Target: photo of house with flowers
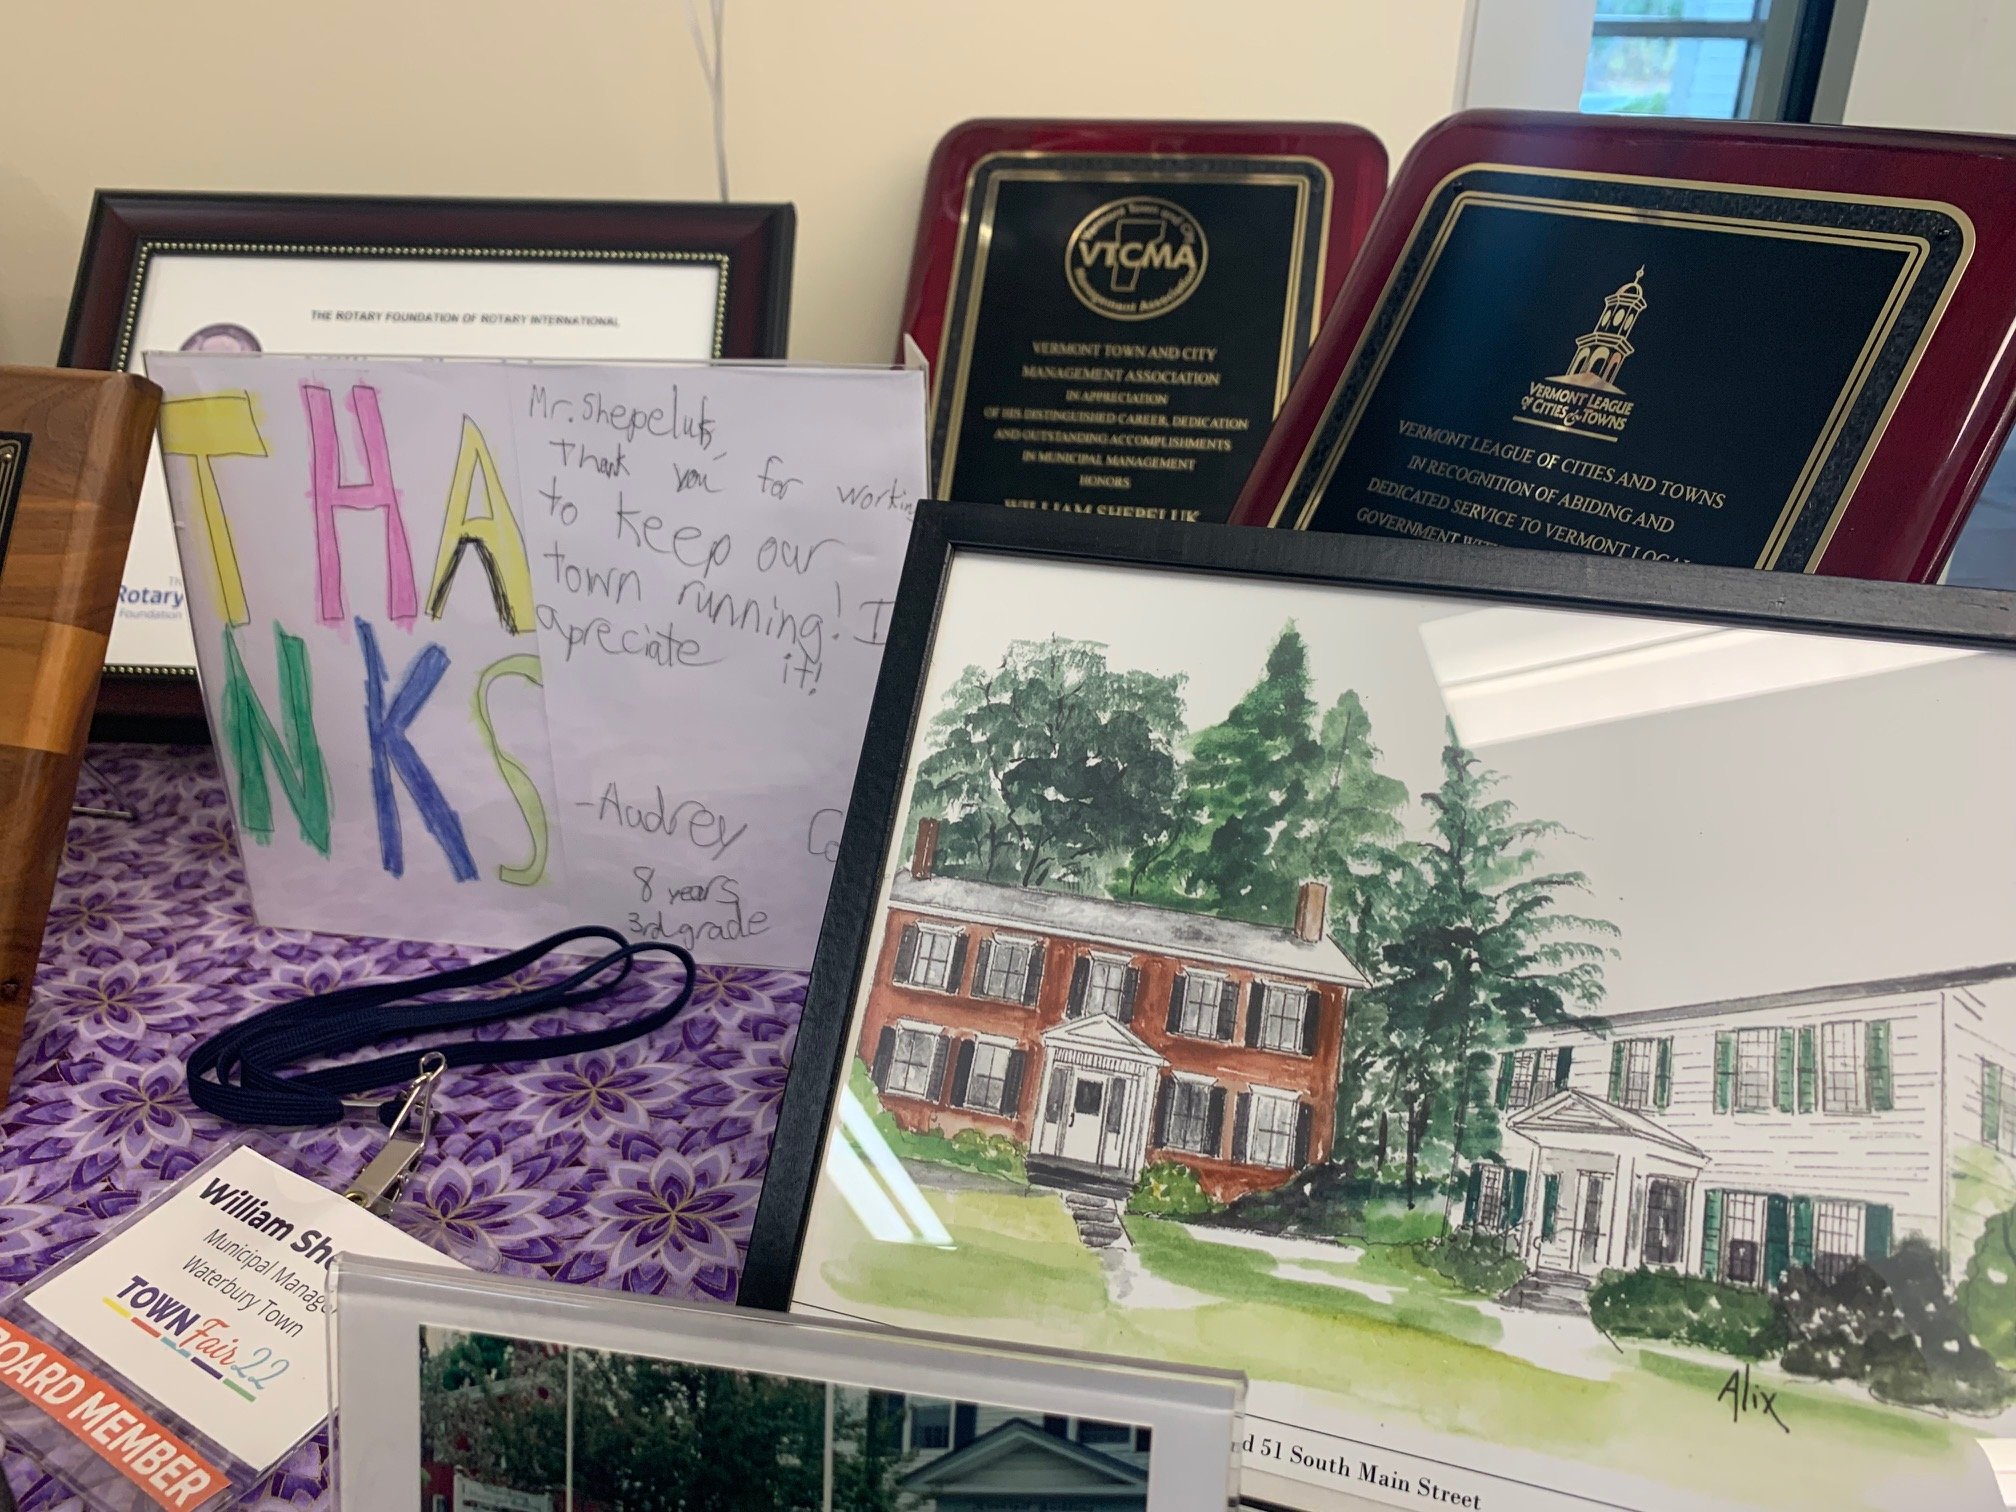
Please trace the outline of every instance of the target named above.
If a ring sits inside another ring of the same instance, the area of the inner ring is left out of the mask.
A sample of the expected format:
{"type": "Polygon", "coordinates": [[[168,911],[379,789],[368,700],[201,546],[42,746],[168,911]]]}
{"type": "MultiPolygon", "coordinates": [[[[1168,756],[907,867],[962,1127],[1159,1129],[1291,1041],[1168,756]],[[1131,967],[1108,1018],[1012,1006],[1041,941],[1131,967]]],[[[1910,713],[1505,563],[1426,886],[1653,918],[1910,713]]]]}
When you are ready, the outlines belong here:
{"type": "Polygon", "coordinates": [[[801,1272],[800,1304],[933,1329],[1242,1368],[1254,1382],[1249,1414],[1312,1446],[1284,1464],[1246,1447],[1271,1499],[1343,1492],[1413,1504],[1430,1460],[1533,1489],[1566,1485],[1628,1508],[2001,1506],[1977,1439],[2016,1434],[2016,919],[2004,880],[1964,946],[1910,938],[1912,876],[1880,858],[1839,885],[1906,930],[1876,953],[1820,936],[1808,953],[1853,965],[1960,949],[1913,972],[1727,971],[1771,990],[1699,995],[1660,990],[1722,915],[1756,914],[1733,877],[1696,918],[1637,879],[1729,868],[1674,831],[1665,850],[1607,844],[1594,816],[1631,800],[1596,792],[1614,767],[1561,757],[1619,739],[1695,773],[1671,721],[1776,723],[1859,718],[1857,699],[1946,701],[1983,667],[1946,663],[1498,742],[1489,759],[1465,741],[1436,682],[1394,693],[1307,610],[1238,630],[1255,654],[1209,724],[1191,724],[1188,677],[1140,643],[1024,637],[936,674],[851,1037],[852,1065],[801,1272]]]}

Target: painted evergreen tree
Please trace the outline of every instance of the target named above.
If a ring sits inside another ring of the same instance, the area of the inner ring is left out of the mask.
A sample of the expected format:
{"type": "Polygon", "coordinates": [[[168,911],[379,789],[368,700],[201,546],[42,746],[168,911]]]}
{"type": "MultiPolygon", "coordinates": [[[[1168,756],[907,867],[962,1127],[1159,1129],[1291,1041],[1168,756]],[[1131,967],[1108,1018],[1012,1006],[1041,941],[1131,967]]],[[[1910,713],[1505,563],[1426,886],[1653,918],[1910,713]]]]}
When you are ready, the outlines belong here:
{"type": "Polygon", "coordinates": [[[1099,644],[1056,637],[1011,643],[995,667],[968,666],[949,690],[931,726],[929,755],[919,764],[910,816],[941,819],[939,867],[948,874],[1027,886],[1083,885],[1097,880],[1145,837],[1164,836],[1177,826],[1178,748],[1184,736],[1183,675],[1114,670],[1099,644]]]}
{"type": "Polygon", "coordinates": [[[1414,1200],[1422,1151],[1433,1129],[1444,1131],[1453,1161],[1494,1147],[1498,1134],[1489,1073],[1498,1051],[1520,1042],[1528,1029],[1583,1017],[1602,1002],[1604,962],[1613,952],[1599,940],[1618,932],[1609,922],[1559,910],[1563,895],[1588,890],[1581,872],[1543,870],[1539,843],[1566,832],[1559,823],[1521,819],[1510,800],[1490,796],[1502,779],[1461,744],[1450,724],[1439,788],[1421,797],[1431,816],[1432,838],[1406,847],[1415,871],[1401,898],[1404,921],[1381,953],[1380,985],[1360,995],[1359,1004],[1383,1017],[1385,1090],[1401,1114],[1406,1196],[1414,1200]]]}
{"type": "Polygon", "coordinates": [[[1117,895],[1242,920],[1284,926],[1291,922],[1296,879],[1286,876],[1273,852],[1277,833],[1303,805],[1310,773],[1320,760],[1306,644],[1291,621],[1271,648],[1261,677],[1221,721],[1196,735],[1184,770],[1183,823],[1172,833],[1150,832],[1112,888],[1117,895]]]}

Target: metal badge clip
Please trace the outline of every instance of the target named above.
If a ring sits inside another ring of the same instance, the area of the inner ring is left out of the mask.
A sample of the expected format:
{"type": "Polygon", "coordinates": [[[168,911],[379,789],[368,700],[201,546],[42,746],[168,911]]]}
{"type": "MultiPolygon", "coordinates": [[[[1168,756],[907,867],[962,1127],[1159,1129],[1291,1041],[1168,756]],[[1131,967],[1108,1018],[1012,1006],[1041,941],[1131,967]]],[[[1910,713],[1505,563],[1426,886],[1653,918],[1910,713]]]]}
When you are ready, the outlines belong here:
{"type": "Polygon", "coordinates": [[[344,1196],[381,1218],[388,1217],[424,1154],[432,1123],[431,1097],[436,1084],[447,1066],[446,1057],[431,1051],[418,1063],[420,1068],[392,1124],[385,1143],[344,1196]]]}

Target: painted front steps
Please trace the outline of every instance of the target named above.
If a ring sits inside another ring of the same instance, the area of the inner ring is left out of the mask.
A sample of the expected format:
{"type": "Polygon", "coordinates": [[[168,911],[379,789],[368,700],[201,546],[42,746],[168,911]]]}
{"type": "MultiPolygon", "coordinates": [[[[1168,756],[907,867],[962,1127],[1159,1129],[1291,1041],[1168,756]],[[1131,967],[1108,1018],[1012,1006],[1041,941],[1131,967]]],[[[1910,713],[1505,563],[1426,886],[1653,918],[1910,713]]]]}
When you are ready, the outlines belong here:
{"type": "Polygon", "coordinates": [[[1087,1247],[1095,1251],[1113,1248],[1128,1248],[1129,1242],[1122,1221],[1122,1205],[1117,1199],[1107,1196],[1066,1191],[1063,1198],[1081,1240],[1087,1247]]]}
{"type": "Polygon", "coordinates": [[[1587,1315],[1589,1311],[1588,1294],[1593,1284],[1591,1278],[1572,1272],[1536,1268],[1498,1298],[1504,1304],[1531,1311],[1587,1315]]]}

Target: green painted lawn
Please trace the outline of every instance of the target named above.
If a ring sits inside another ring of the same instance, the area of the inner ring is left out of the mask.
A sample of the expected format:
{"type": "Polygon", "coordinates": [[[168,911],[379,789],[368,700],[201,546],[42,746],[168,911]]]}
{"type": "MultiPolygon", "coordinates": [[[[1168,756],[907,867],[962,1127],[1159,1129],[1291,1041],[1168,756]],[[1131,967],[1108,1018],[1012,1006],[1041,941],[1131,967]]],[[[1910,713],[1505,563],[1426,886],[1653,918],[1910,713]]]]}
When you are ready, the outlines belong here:
{"type": "Polygon", "coordinates": [[[1007,1339],[1243,1369],[1250,1376],[1332,1394],[1363,1418],[1411,1418],[1439,1431],[1480,1440],[1479,1463],[1489,1463],[1489,1443],[1506,1443],[1639,1473],[1658,1464],[1675,1486],[1729,1496],[1740,1487],[1762,1507],[1864,1508],[1871,1488],[1904,1473],[1932,1477],[1973,1449],[1967,1428],[1927,1415],[1865,1402],[1833,1387],[1785,1383],[1777,1402],[1791,1435],[1756,1417],[1735,1424],[1717,1394],[1729,1367],[1654,1348],[1625,1347],[1625,1368],[1603,1382],[1556,1372],[1489,1347],[1503,1335],[1497,1316],[1460,1301],[1442,1277],[1417,1269],[1403,1251],[1372,1248],[1358,1261],[1294,1261],[1403,1291],[1390,1305],[1348,1289],[1277,1275],[1275,1260],[1262,1252],[1209,1243],[1174,1221],[1129,1219],[1137,1257],[1152,1277],[1218,1300],[1194,1306],[1111,1307],[1100,1260],[1080,1244],[1057,1198],[1006,1189],[926,1193],[956,1242],[950,1250],[873,1243],[848,1215],[835,1219],[846,1235],[821,1274],[835,1293],[875,1315],[925,1328],[958,1325],[1007,1339]]]}

